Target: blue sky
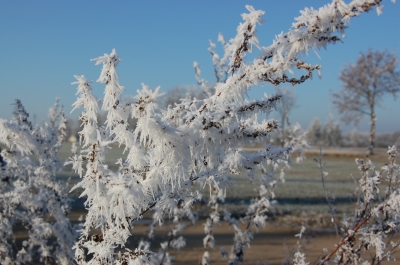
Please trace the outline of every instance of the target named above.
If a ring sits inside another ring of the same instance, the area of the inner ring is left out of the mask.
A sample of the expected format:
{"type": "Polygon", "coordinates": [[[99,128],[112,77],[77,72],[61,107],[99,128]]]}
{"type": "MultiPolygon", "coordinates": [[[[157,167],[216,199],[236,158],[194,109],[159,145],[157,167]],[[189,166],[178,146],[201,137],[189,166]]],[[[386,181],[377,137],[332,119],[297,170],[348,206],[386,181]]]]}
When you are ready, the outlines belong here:
{"type": "MultiPolygon", "coordinates": [[[[114,47],[123,60],[118,67],[121,83],[126,89],[126,95],[135,95],[143,82],[153,88],[160,86],[164,92],[177,85],[196,85],[193,67],[193,61],[199,62],[205,79],[214,82],[211,58],[207,50],[209,38],[217,43],[218,32],[222,32],[227,40],[235,36],[236,28],[241,20],[241,14],[247,11],[244,6],[248,4],[265,11],[264,24],[258,27],[258,35],[261,45],[269,46],[277,33],[288,31],[302,8],[309,7],[317,8],[330,1],[315,0],[213,1],[206,0],[198,1],[74,1],[0,1],[0,34],[1,38],[0,61],[1,83],[0,118],[10,119],[13,107],[12,102],[17,98],[21,100],[31,115],[35,114],[38,121],[47,119],[47,110],[53,104],[56,97],[60,97],[67,114],[72,110],[71,106],[75,99],[76,87],[71,85],[74,80],[73,75],[83,75],[90,80],[97,80],[101,68],[88,60],[110,52],[114,47]]],[[[375,11],[353,19],[343,44],[330,45],[327,51],[319,50],[320,60],[313,52],[302,58],[310,63],[322,65],[322,80],[315,76],[313,80],[294,87],[298,100],[298,107],[291,116],[291,122],[299,121],[303,128],[307,128],[315,116],[324,122],[331,112],[336,120],[340,118],[332,106],[330,92],[340,90],[339,73],[345,63],[355,62],[361,51],[366,52],[369,48],[395,50],[400,57],[400,3],[394,4],[390,1],[384,1],[383,14],[379,17],[375,11]]],[[[400,130],[400,101],[387,97],[384,102],[385,108],[378,110],[377,132],[400,130]]],[[[250,93],[250,98],[259,98],[265,93],[273,93],[275,86],[254,87],[250,93]]],[[[94,84],[95,94],[101,97],[103,85],[94,84]]],[[[363,119],[358,130],[368,130],[368,119],[363,119]]],[[[354,126],[342,126],[346,130],[352,130],[354,126]]],[[[76,111],[71,116],[76,118],[80,112],[76,111]]]]}

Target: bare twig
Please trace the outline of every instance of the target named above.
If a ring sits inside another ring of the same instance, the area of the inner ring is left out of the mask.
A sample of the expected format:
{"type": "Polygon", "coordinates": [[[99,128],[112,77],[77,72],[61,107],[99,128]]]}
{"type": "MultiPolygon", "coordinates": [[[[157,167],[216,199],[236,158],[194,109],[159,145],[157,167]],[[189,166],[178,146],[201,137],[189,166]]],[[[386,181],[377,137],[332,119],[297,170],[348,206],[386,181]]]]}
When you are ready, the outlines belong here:
{"type": "Polygon", "coordinates": [[[323,171],[323,167],[324,167],[326,163],[322,163],[323,154],[322,151],[322,146],[320,143],[320,154],[318,159],[314,157],[314,161],[318,163],[318,166],[320,170],[322,185],[324,190],[327,203],[329,207],[331,213],[332,221],[334,224],[335,230],[336,232],[336,236],[339,236],[338,227],[336,220],[334,207],[331,203],[331,202],[329,198],[328,192],[325,186],[325,180],[324,180],[328,173],[323,171]]]}

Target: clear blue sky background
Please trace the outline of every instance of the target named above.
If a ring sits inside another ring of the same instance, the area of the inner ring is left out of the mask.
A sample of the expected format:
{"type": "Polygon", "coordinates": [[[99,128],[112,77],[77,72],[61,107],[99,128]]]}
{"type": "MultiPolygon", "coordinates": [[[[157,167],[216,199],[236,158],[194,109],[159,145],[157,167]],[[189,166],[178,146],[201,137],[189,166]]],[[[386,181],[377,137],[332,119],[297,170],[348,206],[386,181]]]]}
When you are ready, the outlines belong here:
{"type": "MultiPolygon", "coordinates": [[[[13,108],[12,103],[17,98],[21,100],[31,115],[36,114],[37,121],[47,120],[47,110],[58,96],[68,114],[71,109],[71,105],[75,100],[76,87],[71,85],[74,80],[73,75],[85,75],[87,79],[97,80],[101,68],[88,60],[109,52],[115,47],[123,60],[118,67],[121,83],[126,89],[128,95],[135,95],[142,81],[155,89],[159,84],[164,92],[177,85],[196,85],[193,68],[193,61],[199,61],[205,80],[214,81],[212,64],[208,50],[208,39],[217,42],[218,33],[222,32],[227,40],[235,36],[236,28],[241,20],[240,14],[246,12],[245,3],[267,12],[264,16],[265,23],[257,29],[260,42],[263,46],[269,46],[277,33],[288,31],[301,9],[308,7],[318,8],[329,1],[316,0],[212,1],[207,0],[197,1],[78,1],[16,1],[0,1],[0,35],[1,41],[0,58],[0,117],[9,119],[13,108]]],[[[291,122],[297,121],[306,129],[315,117],[319,117],[321,121],[325,121],[331,112],[337,121],[339,117],[331,103],[330,91],[340,91],[339,73],[345,63],[355,62],[361,51],[365,51],[369,48],[395,50],[400,57],[400,3],[393,4],[389,1],[384,1],[383,15],[378,16],[375,11],[353,19],[343,44],[330,45],[327,51],[321,50],[319,60],[311,51],[305,60],[310,63],[318,63],[322,65],[322,80],[315,76],[313,80],[294,87],[298,100],[298,107],[291,116],[291,122]]],[[[378,111],[377,132],[400,130],[400,102],[387,97],[384,102],[385,108],[378,111]]],[[[275,89],[272,85],[252,89],[250,95],[253,99],[261,97],[264,92],[272,93],[275,89]]],[[[358,130],[368,130],[368,118],[363,120],[358,130]]],[[[102,96],[103,85],[94,85],[97,96],[102,96]]],[[[342,126],[346,130],[352,130],[353,126],[342,126]]],[[[80,112],[74,112],[71,117],[76,118],[80,112]]]]}

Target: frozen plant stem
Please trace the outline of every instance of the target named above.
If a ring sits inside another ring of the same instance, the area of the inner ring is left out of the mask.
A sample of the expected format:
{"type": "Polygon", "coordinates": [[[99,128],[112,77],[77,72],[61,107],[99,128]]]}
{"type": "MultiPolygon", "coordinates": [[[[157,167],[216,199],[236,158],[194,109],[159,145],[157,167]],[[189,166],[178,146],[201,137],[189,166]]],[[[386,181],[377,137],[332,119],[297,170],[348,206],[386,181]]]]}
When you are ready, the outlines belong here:
{"type": "Polygon", "coordinates": [[[380,264],[383,259],[394,259],[392,256],[393,251],[398,247],[400,241],[392,241],[393,237],[398,234],[400,221],[399,215],[400,209],[400,197],[399,186],[388,188],[389,190],[384,198],[380,197],[379,186],[386,178],[388,184],[393,183],[400,173],[400,169],[394,160],[398,153],[396,147],[388,147],[389,160],[391,163],[384,166],[378,172],[370,160],[356,159],[361,175],[359,183],[363,196],[362,200],[357,203],[356,214],[354,218],[349,218],[343,222],[345,235],[332,251],[321,260],[320,264],[323,264],[330,260],[335,253],[337,257],[335,261],[339,264],[357,263],[361,264],[365,260],[362,254],[363,251],[373,253],[368,253],[372,264],[380,264]]]}
{"type": "Polygon", "coordinates": [[[328,172],[322,170],[326,164],[322,162],[323,155],[322,150],[322,144],[320,144],[320,150],[318,159],[314,157],[314,161],[318,163],[318,166],[320,170],[321,179],[323,188],[325,193],[325,197],[330,210],[332,223],[334,224],[335,232],[336,232],[336,236],[339,236],[337,223],[336,220],[335,208],[334,207],[331,203],[328,192],[325,186],[325,177],[328,176],[328,172]]]}

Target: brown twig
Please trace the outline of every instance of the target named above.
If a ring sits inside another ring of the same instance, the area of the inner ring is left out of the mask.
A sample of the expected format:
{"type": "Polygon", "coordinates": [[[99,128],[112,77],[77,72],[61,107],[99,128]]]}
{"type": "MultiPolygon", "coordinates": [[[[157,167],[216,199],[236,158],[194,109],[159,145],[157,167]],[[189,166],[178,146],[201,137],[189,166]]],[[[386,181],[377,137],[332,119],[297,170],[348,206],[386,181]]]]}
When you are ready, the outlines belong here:
{"type": "Polygon", "coordinates": [[[370,214],[367,218],[366,218],[360,223],[358,225],[353,231],[353,233],[345,237],[329,254],[325,256],[325,257],[320,263],[320,265],[324,264],[326,262],[339,250],[341,246],[345,244],[349,239],[354,238],[355,235],[358,230],[368,221],[371,216],[370,214]]]}

